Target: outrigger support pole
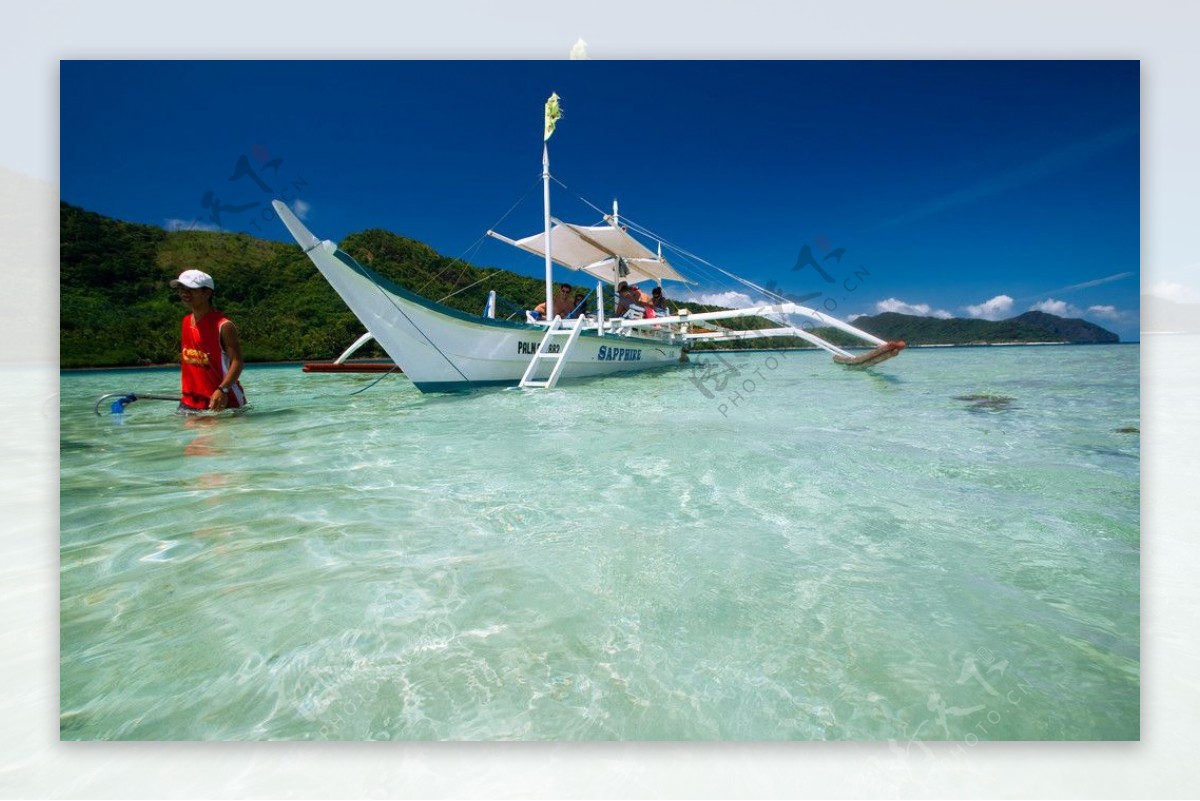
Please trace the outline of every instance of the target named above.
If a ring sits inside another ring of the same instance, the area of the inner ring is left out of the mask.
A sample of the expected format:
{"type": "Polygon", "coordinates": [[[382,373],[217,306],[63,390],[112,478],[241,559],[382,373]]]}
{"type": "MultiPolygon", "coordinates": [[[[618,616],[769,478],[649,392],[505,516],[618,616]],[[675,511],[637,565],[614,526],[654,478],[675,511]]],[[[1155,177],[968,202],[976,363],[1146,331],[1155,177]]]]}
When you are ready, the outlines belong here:
{"type": "Polygon", "coordinates": [[[770,318],[774,315],[796,314],[804,316],[820,325],[837,328],[875,346],[870,353],[855,356],[809,331],[789,324],[778,328],[728,332],[685,334],[685,340],[710,339],[747,339],[771,336],[797,336],[831,353],[837,363],[853,366],[864,366],[877,363],[895,356],[906,346],[903,341],[889,342],[820,311],[789,302],[733,310],[688,314],[682,313],[665,317],[635,320],[620,320],[620,326],[630,328],[672,324],[677,323],[683,324],[754,316],[770,318]]]}

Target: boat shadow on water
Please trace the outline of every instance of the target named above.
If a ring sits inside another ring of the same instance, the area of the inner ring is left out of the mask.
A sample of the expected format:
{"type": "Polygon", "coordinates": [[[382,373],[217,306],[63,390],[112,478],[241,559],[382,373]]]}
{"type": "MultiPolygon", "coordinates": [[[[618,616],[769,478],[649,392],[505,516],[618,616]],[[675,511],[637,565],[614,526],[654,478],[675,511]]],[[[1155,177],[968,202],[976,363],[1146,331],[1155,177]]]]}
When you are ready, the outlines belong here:
{"type": "Polygon", "coordinates": [[[872,384],[881,389],[903,385],[905,382],[902,378],[894,374],[886,372],[882,372],[873,368],[867,368],[854,371],[864,374],[870,378],[872,384]]]}

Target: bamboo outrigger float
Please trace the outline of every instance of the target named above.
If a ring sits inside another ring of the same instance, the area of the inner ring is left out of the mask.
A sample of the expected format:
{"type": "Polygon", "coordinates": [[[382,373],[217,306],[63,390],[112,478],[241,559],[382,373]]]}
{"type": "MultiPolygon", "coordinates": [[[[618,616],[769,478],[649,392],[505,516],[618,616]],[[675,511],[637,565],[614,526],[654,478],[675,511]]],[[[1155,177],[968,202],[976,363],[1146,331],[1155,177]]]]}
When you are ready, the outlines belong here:
{"type": "Polygon", "coordinates": [[[316,373],[383,373],[398,372],[399,368],[391,361],[386,359],[365,359],[351,360],[351,356],[361,348],[375,339],[369,331],[360,337],[332,361],[318,362],[305,362],[302,367],[303,372],[316,373]]]}
{"type": "Polygon", "coordinates": [[[623,282],[689,282],[662,254],[662,243],[653,251],[628,231],[646,232],[619,217],[616,203],[601,225],[586,226],[562,222],[551,215],[548,141],[560,114],[557,95],[552,95],[546,106],[546,129],[543,153],[543,232],[515,240],[489,230],[489,235],[544,259],[547,310],[554,310],[552,265],[556,264],[596,278],[597,312],[592,317],[540,319],[528,314],[524,321],[496,320],[492,303],[479,318],[420,297],[366,268],[329,241],[317,239],[279,199],[272,205],[301,248],[374,338],[421,392],[454,391],[486,386],[554,387],[560,379],[622,374],[672,366],[685,360],[689,343],[775,337],[795,337],[830,352],[837,363],[863,368],[893,357],[904,348],[904,342],[888,342],[822,312],[790,302],[732,274],[720,271],[741,284],[779,302],[711,312],[691,313],[684,307],[675,314],[650,316],[635,302],[623,317],[605,317],[605,289],[623,282]],[[794,316],[806,318],[810,326],[836,328],[874,347],[870,353],[855,355],[788,319],[794,316]],[[747,330],[711,329],[707,323],[746,317],[766,318],[778,323],[777,327],[747,330]]]}

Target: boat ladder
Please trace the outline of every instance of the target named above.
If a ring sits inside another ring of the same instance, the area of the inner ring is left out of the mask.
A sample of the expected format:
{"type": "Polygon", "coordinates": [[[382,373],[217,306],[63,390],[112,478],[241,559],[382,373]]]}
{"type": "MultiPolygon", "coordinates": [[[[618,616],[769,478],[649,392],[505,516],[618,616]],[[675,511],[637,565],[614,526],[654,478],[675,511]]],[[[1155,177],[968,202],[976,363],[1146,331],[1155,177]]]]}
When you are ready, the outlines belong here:
{"type": "Polygon", "coordinates": [[[584,321],[583,317],[564,322],[561,317],[556,317],[551,323],[530,362],[520,382],[519,387],[554,388],[566,363],[566,357],[577,340],[582,330],[584,321]],[[552,367],[549,375],[544,381],[533,378],[542,359],[552,361],[552,367]],[[566,337],[566,340],[558,350],[551,350],[551,343],[566,337]]]}

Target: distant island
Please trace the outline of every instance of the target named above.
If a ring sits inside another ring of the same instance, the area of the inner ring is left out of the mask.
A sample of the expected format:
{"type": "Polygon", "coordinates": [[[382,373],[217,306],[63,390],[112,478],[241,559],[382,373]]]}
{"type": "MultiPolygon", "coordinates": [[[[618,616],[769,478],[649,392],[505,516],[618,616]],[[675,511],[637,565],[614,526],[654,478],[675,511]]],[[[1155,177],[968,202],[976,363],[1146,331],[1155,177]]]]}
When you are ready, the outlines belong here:
{"type": "MultiPolygon", "coordinates": [[[[333,358],[363,333],[363,327],[296,245],[258,239],[243,233],[177,231],[121,221],[60,202],[60,363],[63,368],[144,366],[177,363],[181,306],[167,283],[185,268],[201,268],[215,277],[217,305],[239,323],[247,362],[307,361],[333,358]]],[[[413,292],[470,314],[481,314],[489,289],[496,289],[505,313],[519,315],[544,299],[544,280],[444,257],[425,244],[385,230],[373,229],[348,235],[339,246],[363,264],[413,292]]],[[[856,318],[854,325],[887,340],[903,340],[911,345],[996,344],[1048,342],[1085,343],[1118,342],[1117,335],[1086,321],[1032,311],[1009,320],[940,319],[889,313],[856,318]]],[[[764,338],[712,345],[697,344],[694,349],[796,347],[792,338],[764,338]]],[[[760,317],[723,321],[726,328],[753,329],[777,325],[760,317]]],[[[820,335],[846,347],[862,345],[836,329],[816,329],[820,335]]],[[[683,302],[693,312],[714,311],[723,307],[683,302]]],[[[362,357],[385,356],[374,343],[357,354],[362,357]]]]}
{"type": "Polygon", "coordinates": [[[945,319],[915,316],[891,312],[855,318],[854,325],[889,341],[902,340],[911,345],[953,345],[972,344],[1055,343],[1088,344],[1120,342],[1118,335],[1090,322],[1075,318],[1065,318],[1039,311],[1030,311],[1002,321],[955,318],[945,319]]]}
{"type": "MultiPolygon", "coordinates": [[[[1117,334],[1085,320],[1074,318],[1065,318],[1039,311],[1031,311],[1005,320],[995,321],[971,318],[934,318],[891,312],[857,317],[850,321],[855,326],[888,341],[904,341],[909,347],[971,345],[1064,344],[1096,344],[1117,343],[1121,340],[1117,334]]],[[[795,347],[794,341],[769,338],[742,342],[722,343],[722,349],[738,350],[746,348],[795,347]]],[[[850,348],[862,348],[863,344],[833,327],[819,327],[813,329],[816,334],[839,346],[850,348]]]]}

